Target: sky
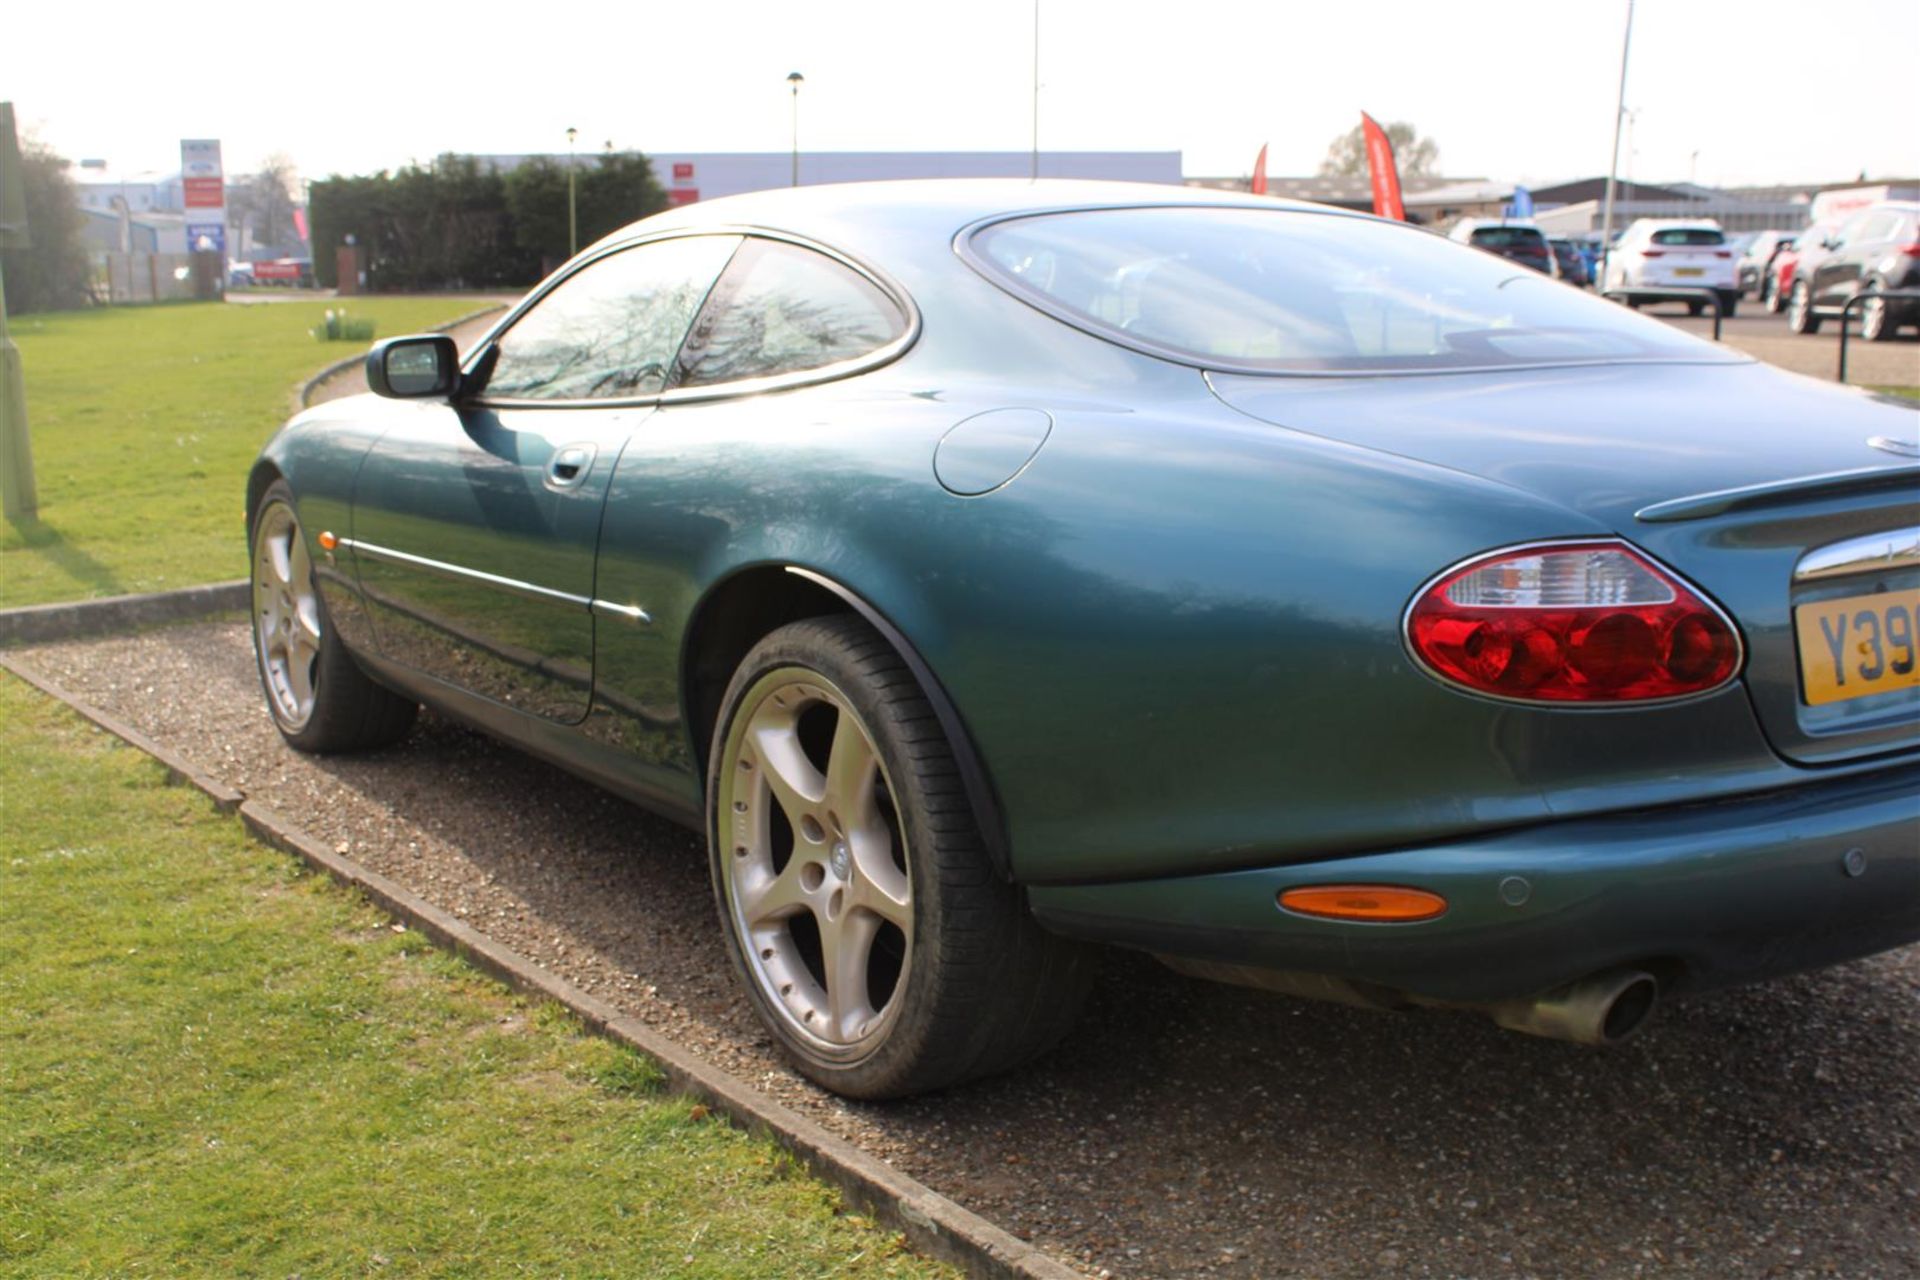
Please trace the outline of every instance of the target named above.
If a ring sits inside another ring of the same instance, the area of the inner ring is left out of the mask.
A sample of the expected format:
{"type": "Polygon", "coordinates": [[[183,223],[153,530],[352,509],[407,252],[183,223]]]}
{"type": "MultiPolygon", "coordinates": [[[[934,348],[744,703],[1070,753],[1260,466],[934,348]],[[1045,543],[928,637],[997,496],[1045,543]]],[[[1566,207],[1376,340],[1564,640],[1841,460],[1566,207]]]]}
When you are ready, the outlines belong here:
{"type": "MultiPolygon", "coordinates": [[[[285,153],[307,179],[395,167],[444,152],[565,153],[570,125],[585,151],[612,144],[651,152],[786,151],[793,140],[789,72],[800,71],[799,144],[803,151],[1029,149],[1034,127],[1035,0],[645,4],[575,0],[551,6],[417,3],[322,7],[284,24],[270,5],[214,25],[210,9],[110,3],[14,3],[0,20],[0,100],[13,100],[23,128],[71,159],[105,159],[112,174],[178,170],[180,138],[221,138],[228,173],[249,172],[271,153],[285,153]]],[[[1363,109],[1383,121],[1405,120],[1438,142],[1442,173],[1541,184],[1607,172],[1628,0],[1533,0],[1479,5],[1437,0],[1039,0],[1039,140],[1042,150],[1179,150],[1188,176],[1246,176],[1265,142],[1270,176],[1309,174],[1363,109]]],[[[1637,0],[1626,96],[1633,127],[1622,145],[1621,176],[1730,185],[1920,176],[1920,135],[1903,60],[1917,13],[1913,0],[1637,0]],[[1842,81],[1811,57],[1809,44],[1836,38],[1861,55],[1862,76],[1842,81]]]]}

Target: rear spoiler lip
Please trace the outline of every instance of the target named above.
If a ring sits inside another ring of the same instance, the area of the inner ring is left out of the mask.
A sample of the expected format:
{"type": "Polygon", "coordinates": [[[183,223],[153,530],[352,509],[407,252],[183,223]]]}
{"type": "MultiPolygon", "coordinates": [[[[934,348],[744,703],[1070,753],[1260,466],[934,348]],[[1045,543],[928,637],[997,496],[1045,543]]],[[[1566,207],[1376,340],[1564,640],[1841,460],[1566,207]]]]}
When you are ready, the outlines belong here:
{"type": "Polygon", "coordinates": [[[1910,487],[1920,491],[1920,466],[1864,468],[1809,476],[1720,490],[1659,502],[1635,511],[1635,519],[1644,523],[1668,523],[1701,519],[1736,511],[1851,494],[1865,494],[1910,487]]]}

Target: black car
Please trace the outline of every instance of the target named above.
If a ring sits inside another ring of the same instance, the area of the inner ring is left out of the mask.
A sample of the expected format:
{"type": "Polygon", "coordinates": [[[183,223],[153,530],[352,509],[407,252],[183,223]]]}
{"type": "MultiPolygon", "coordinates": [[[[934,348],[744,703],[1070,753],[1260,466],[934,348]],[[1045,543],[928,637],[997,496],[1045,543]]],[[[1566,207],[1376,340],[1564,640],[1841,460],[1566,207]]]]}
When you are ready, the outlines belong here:
{"type": "Polygon", "coordinates": [[[1920,202],[1885,202],[1870,207],[1818,243],[1826,251],[1808,270],[1804,263],[1794,282],[1787,309],[1790,328],[1797,333],[1817,333],[1824,318],[1840,316],[1846,303],[1863,295],[1870,299],[1858,306],[1862,336],[1874,342],[1890,339],[1901,325],[1920,324],[1920,298],[1883,298],[1878,295],[1890,290],[1920,288],[1920,202]]]}
{"type": "Polygon", "coordinates": [[[1585,259],[1576,246],[1569,239],[1550,239],[1549,244],[1559,276],[1565,282],[1583,288],[1591,286],[1591,278],[1585,259]]]}

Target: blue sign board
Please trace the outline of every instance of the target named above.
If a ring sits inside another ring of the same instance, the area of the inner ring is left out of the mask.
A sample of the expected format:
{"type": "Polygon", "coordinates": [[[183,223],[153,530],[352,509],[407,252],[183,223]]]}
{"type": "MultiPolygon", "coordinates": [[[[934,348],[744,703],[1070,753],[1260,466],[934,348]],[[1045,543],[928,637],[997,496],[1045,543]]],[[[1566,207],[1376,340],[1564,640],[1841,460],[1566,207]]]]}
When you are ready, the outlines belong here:
{"type": "Polygon", "coordinates": [[[221,222],[210,223],[187,223],[185,229],[188,252],[194,252],[211,249],[224,255],[226,251],[225,225],[221,222]]]}

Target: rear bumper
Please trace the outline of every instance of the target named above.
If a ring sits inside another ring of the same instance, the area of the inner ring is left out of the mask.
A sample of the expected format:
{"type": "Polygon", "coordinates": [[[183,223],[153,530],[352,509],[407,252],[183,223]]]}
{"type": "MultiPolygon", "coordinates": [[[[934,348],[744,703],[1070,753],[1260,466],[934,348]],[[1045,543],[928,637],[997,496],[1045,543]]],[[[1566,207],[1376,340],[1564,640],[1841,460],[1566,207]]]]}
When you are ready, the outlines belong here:
{"type": "Polygon", "coordinates": [[[1617,964],[1654,965],[1684,991],[1749,981],[1855,958],[1920,939],[1920,765],[1734,800],[1538,826],[1430,846],[1272,868],[1115,884],[1031,887],[1035,916],[1058,932],[1174,955],[1356,980],[1434,1000],[1478,1003],[1532,996],[1617,964]],[[1300,917],[1276,906],[1279,891],[1302,885],[1356,882],[1415,886],[1443,895],[1450,908],[1436,920],[1411,924],[1355,924],[1300,917]]]}

